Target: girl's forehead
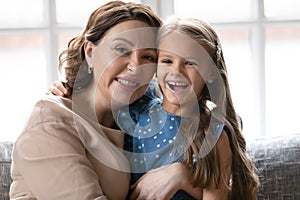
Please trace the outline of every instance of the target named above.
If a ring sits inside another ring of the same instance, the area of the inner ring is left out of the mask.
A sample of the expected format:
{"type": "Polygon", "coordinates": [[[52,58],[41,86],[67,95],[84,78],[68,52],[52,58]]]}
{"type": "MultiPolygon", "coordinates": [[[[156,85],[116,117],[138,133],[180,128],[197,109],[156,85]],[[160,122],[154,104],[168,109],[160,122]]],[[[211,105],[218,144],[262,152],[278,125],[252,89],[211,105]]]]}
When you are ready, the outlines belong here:
{"type": "Polygon", "coordinates": [[[180,33],[170,33],[160,39],[158,47],[159,52],[167,52],[178,55],[184,57],[191,57],[197,59],[201,59],[208,58],[210,57],[206,50],[195,40],[192,38],[184,34],[180,33]]]}

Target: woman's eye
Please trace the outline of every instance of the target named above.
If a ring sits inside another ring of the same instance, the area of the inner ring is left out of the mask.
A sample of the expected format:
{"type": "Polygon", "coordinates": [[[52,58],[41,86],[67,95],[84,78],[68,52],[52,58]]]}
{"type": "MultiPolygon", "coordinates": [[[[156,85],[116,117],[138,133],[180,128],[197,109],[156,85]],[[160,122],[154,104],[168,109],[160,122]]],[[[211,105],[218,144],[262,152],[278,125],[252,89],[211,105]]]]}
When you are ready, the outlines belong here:
{"type": "Polygon", "coordinates": [[[124,54],[128,54],[130,52],[128,48],[121,46],[117,46],[114,48],[118,53],[123,55],[124,54]]]}
{"type": "Polygon", "coordinates": [[[150,55],[144,55],[143,58],[151,62],[156,62],[157,60],[156,56],[150,55]]]}

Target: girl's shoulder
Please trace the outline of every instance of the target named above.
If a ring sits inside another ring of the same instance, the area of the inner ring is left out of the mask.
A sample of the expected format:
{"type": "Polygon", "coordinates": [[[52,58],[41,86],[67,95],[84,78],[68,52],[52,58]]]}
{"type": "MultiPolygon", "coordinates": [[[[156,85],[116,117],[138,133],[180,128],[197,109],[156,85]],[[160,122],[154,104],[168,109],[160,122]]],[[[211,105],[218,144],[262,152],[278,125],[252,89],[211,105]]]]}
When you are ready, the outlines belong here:
{"type": "Polygon", "coordinates": [[[161,104],[162,100],[157,94],[157,90],[158,86],[157,83],[155,83],[151,82],[149,85],[147,90],[143,96],[139,99],[128,106],[123,107],[118,110],[117,117],[116,121],[119,127],[125,132],[130,132],[134,131],[135,128],[137,123],[142,117],[142,116],[147,115],[150,111],[151,108],[156,105],[161,104]]]}
{"type": "Polygon", "coordinates": [[[153,105],[160,104],[162,101],[162,97],[161,99],[158,93],[158,84],[153,82],[152,81],[149,85],[147,90],[143,96],[139,99],[133,103],[129,106],[129,110],[131,114],[138,115],[142,113],[147,112],[153,105]]]}

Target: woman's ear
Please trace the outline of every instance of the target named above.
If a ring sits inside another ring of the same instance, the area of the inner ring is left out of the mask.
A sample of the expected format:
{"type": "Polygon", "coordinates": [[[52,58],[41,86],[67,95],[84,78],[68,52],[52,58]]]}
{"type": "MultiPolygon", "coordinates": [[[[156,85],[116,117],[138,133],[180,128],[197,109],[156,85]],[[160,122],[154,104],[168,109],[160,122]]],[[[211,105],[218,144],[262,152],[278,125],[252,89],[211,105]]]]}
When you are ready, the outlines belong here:
{"type": "Polygon", "coordinates": [[[84,43],[84,50],[86,59],[89,64],[90,62],[90,61],[92,57],[92,53],[94,46],[94,44],[92,42],[88,41],[84,43]]]}

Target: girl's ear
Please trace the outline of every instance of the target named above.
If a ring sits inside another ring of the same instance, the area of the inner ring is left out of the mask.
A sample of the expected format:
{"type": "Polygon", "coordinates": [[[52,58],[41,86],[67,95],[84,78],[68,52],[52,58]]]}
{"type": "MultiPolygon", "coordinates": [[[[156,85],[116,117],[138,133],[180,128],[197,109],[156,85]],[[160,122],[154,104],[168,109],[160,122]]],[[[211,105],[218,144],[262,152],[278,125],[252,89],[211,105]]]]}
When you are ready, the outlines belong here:
{"type": "Polygon", "coordinates": [[[211,84],[216,78],[217,77],[213,74],[215,73],[209,73],[207,80],[207,83],[211,84]]]}
{"type": "Polygon", "coordinates": [[[215,81],[215,79],[219,76],[217,75],[218,71],[217,67],[216,65],[212,65],[209,72],[208,71],[207,79],[207,83],[211,84],[211,83],[215,81]]]}

